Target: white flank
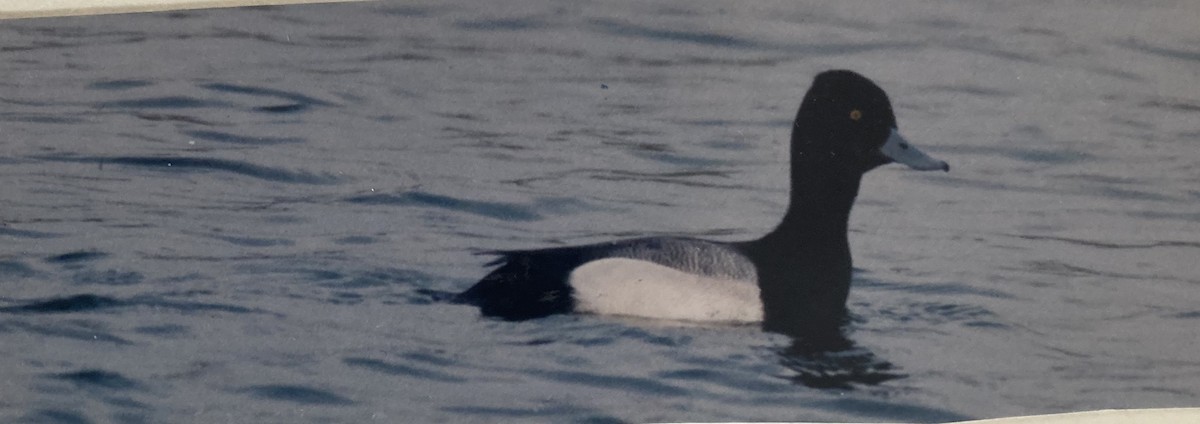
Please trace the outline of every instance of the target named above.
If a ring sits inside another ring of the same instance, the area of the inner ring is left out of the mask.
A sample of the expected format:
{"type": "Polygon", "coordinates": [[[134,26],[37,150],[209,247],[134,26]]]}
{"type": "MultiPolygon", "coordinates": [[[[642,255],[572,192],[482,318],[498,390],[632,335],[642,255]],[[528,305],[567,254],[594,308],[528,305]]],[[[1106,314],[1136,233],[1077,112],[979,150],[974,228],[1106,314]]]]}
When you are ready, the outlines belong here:
{"type": "Polygon", "coordinates": [[[757,284],[752,281],[715,278],[692,274],[647,261],[622,258],[608,258],[587,263],[572,272],[568,281],[574,289],[577,312],[686,321],[741,323],[761,321],[763,313],[757,284]]]}

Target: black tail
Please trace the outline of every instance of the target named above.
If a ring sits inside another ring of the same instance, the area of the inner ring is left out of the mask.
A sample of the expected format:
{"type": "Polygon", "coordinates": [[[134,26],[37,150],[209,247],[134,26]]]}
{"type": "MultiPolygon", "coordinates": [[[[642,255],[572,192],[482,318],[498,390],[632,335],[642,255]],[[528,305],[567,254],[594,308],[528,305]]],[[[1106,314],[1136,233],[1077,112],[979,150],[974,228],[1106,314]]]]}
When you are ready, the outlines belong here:
{"type": "Polygon", "coordinates": [[[550,252],[523,251],[519,252],[500,252],[503,256],[491,264],[502,264],[469,289],[455,296],[455,302],[479,306],[483,315],[510,320],[523,320],[543,317],[554,314],[571,312],[575,305],[568,279],[570,272],[578,263],[576,256],[562,251],[550,252]]]}

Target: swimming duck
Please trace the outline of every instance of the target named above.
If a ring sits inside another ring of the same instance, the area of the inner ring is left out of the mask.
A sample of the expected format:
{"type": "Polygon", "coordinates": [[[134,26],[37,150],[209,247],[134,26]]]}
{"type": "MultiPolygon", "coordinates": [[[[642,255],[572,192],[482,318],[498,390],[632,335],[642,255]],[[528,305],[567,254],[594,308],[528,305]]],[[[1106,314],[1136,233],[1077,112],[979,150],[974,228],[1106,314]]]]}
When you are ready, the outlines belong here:
{"type": "Polygon", "coordinates": [[[851,255],[847,235],[849,215],[865,172],[895,161],[917,170],[949,170],[948,164],[924,154],[900,135],[890,101],[885,92],[868,78],[848,70],[830,70],[817,75],[801,103],[791,132],[791,198],[781,223],[760,239],[738,242],[725,242],[683,237],[647,237],[568,247],[484,252],[499,256],[487,265],[497,267],[455,299],[479,307],[483,315],[510,320],[522,320],[572,312],[706,322],[761,323],[765,331],[801,336],[840,327],[846,315],[846,302],[851,280],[851,255]]]}

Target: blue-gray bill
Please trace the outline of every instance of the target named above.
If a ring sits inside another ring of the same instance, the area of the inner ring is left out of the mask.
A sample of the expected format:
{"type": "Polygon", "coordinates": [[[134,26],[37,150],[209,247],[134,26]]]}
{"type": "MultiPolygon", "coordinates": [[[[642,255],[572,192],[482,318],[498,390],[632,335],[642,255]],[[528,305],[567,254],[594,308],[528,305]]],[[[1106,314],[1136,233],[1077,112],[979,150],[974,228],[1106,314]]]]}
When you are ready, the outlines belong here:
{"type": "Polygon", "coordinates": [[[906,165],[913,169],[922,170],[938,170],[949,171],[949,166],[946,162],[932,158],[918,149],[910,143],[893,127],[887,141],[881,146],[880,151],[883,155],[898,163],[906,165]]]}

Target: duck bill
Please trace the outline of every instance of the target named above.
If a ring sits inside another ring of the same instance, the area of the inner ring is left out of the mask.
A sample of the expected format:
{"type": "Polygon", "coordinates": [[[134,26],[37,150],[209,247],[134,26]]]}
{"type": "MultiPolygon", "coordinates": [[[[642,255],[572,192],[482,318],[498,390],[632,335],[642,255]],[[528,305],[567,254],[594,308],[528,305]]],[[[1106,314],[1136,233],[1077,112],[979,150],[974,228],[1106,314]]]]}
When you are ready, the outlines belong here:
{"type": "Polygon", "coordinates": [[[897,130],[893,128],[887,140],[879,150],[882,155],[895,162],[903,164],[918,170],[938,170],[949,171],[949,165],[945,162],[931,157],[922,152],[904,138],[897,130]]]}

